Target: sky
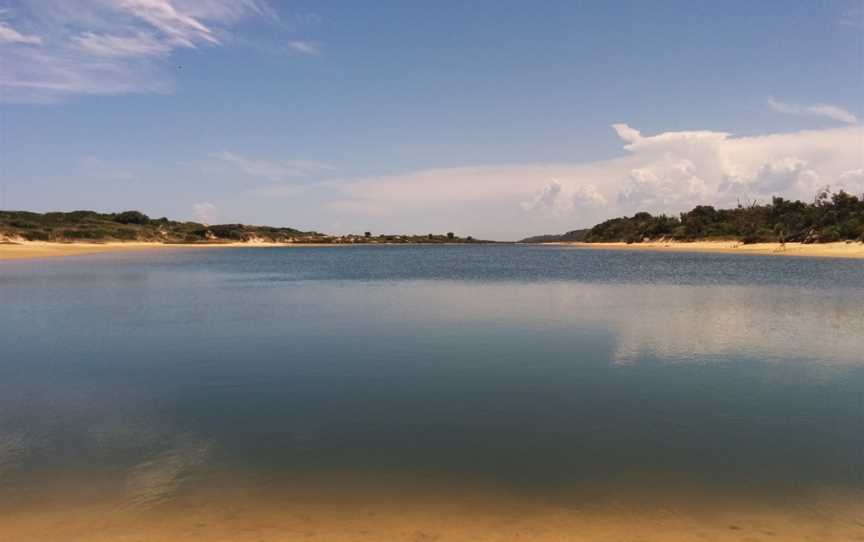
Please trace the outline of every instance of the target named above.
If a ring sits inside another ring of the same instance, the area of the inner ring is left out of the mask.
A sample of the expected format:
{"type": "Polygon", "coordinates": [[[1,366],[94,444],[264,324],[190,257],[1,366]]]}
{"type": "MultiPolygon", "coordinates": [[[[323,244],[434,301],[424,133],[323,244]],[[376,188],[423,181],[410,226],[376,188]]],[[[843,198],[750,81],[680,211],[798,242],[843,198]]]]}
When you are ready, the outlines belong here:
{"type": "Polygon", "coordinates": [[[864,0],[751,2],[469,1],[464,2],[223,0],[0,0],[0,209],[118,211],[137,208],[151,216],[219,223],[269,224],[330,233],[444,233],[499,240],[567,231],[635,212],[677,213],[699,205],[731,206],[752,201],[769,202],[773,195],[810,200],[820,187],[864,193],[864,0]]]}

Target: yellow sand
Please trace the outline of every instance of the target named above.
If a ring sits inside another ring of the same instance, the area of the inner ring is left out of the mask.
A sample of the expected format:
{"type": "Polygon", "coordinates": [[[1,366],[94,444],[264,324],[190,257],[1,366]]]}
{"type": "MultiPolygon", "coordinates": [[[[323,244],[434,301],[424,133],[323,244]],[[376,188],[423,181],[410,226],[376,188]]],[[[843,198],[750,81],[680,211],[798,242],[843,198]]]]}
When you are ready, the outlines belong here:
{"type": "Polygon", "coordinates": [[[667,252],[698,252],[767,255],[853,258],[864,258],[864,243],[858,242],[841,242],[817,244],[787,243],[784,247],[777,243],[761,243],[745,245],[734,241],[697,241],[695,242],[647,242],[630,244],[622,243],[545,243],[551,245],[564,246],[582,249],[612,249],[643,250],[667,252]]]}
{"type": "MultiPolygon", "coordinates": [[[[783,247],[776,243],[765,243],[745,245],[732,241],[699,241],[695,242],[648,242],[635,244],[617,243],[575,243],[565,242],[544,244],[582,249],[610,249],[643,250],[670,252],[698,252],[767,255],[853,258],[864,258],[864,243],[857,242],[851,243],[844,242],[817,244],[788,243],[783,247]]],[[[173,244],[145,242],[73,243],[34,242],[0,243],[0,261],[7,260],[46,258],[126,251],[222,248],[235,247],[272,247],[353,246],[357,245],[252,243],[173,244]]]]}
{"type": "MultiPolygon", "coordinates": [[[[0,243],[0,260],[9,260],[60,257],[126,251],[136,251],[160,249],[164,250],[239,247],[308,246],[314,246],[310,244],[249,243],[170,244],[151,242],[68,243],[24,241],[12,243],[0,243]]],[[[331,245],[313,245],[317,246],[333,246],[331,245]]]]}
{"type": "Polygon", "coordinates": [[[342,489],[307,488],[281,484],[268,490],[224,487],[203,493],[181,494],[167,501],[139,509],[116,505],[48,502],[1,510],[0,539],[21,542],[187,542],[203,540],[229,542],[285,542],[303,540],[339,542],[398,541],[414,542],[459,541],[613,542],[749,541],[826,542],[864,539],[864,504],[859,495],[814,495],[812,500],[765,503],[757,498],[666,498],[656,495],[625,495],[569,502],[457,487],[434,490],[406,487],[399,491],[377,487],[342,489]]]}

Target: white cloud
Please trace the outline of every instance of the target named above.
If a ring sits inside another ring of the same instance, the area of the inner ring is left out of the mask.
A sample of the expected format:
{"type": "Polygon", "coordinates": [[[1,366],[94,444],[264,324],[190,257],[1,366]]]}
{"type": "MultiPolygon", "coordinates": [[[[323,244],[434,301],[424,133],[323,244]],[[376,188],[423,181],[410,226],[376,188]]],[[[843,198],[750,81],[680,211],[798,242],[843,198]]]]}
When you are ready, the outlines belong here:
{"type": "Polygon", "coordinates": [[[23,34],[2,21],[0,21],[0,43],[15,43],[35,45],[41,44],[43,40],[40,36],[23,34]]]}
{"type": "Polygon", "coordinates": [[[72,42],[81,50],[98,57],[155,56],[164,56],[170,53],[173,49],[172,45],[160,39],[154,34],[146,32],[141,32],[135,35],[124,37],[104,34],[100,35],[88,31],[71,38],[72,42]]]}
{"type": "Polygon", "coordinates": [[[760,193],[775,193],[786,192],[795,188],[809,189],[816,188],[819,182],[819,176],[807,163],[800,159],[792,157],[786,157],[769,163],[763,164],[755,176],[756,191],[760,193]]]}
{"type": "Polygon", "coordinates": [[[197,221],[206,224],[211,224],[215,222],[219,214],[218,208],[213,203],[204,201],[206,202],[193,203],[193,215],[197,221]]]}
{"type": "MultiPolygon", "coordinates": [[[[163,33],[170,43],[179,46],[193,48],[200,42],[219,43],[210,28],[194,17],[177,9],[169,0],[122,0],[118,5],[121,9],[146,22],[163,33]]],[[[199,18],[209,17],[212,13],[200,13],[199,18]]]]}
{"type": "Polygon", "coordinates": [[[607,200],[597,189],[593,184],[581,184],[574,187],[572,196],[573,206],[576,209],[580,209],[601,208],[607,206],[607,200]]]}
{"type": "Polygon", "coordinates": [[[308,41],[301,41],[292,41],[288,43],[288,48],[293,52],[308,55],[316,55],[320,54],[320,47],[317,43],[308,41]]]}
{"type": "Polygon", "coordinates": [[[632,144],[638,143],[642,138],[640,131],[632,128],[624,123],[617,123],[612,125],[613,128],[621,139],[632,144]]]}
{"type": "Polygon", "coordinates": [[[172,89],[172,81],[163,59],[179,49],[195,49],[205,46],[218,46],[224,42],[220,38],[230,26],[245,18],[254,17],[276,19],[275,13],[264,1],[256,0],[80,0],[74,2],[38,2],[31,0],[0,12],[0,62],[4,66],[0,78],[0,95],[3,101],[20,102],[54,102],[69,96],[84,94],[106,95],[132,93],[167,92],[172,89]],[[37,34],[26,35],[14,28],[32,28],[37,34]]]}
{"type": "Polygon", "coordinates": [[[773,134],[751,137],[736,137],[724,132],[700,131],[669,132],[647,136],[622,123],[614,127],[629,152],[623,157],[597,162],[446,168],[416,171],[397,175],[344,180],[334,185],[337,196],[326,209],[338,216],[378,230],[398,222],[414,232],[448,230],[453,224],[479,238],[514,239],[537,233],[561,232],[640,211],[674,214],[700,204],[720,206],[733,205],[739,197],[767,202],[773,194],[810,201],[817,188],[823,184],[860,186],[859,170],[864,170],[864,153],[860,152],[864,129],[858,126],[773,134]]]}
{"type": "Polygon", "coordinates": [[[857,169],[847,171],[840,175],[836,184],[836,188],[844,190],[849,193],[864,197],[864,168],[859,168],[857,169]]]}
{"type": "Polygon", "coordinates": [[[695,165],[689,158],[677,157],[669,153],[662,161],[649,164],[645,167],[635,168],[630,171],[623,187],[617,196],[617,202],[627,209],[665,208],[681,205],[685,206],[703,203],[709,196],[709,190],[705,181],[697,175],[695,165]]]}
{"type": "Polygon", "coordinates": [[[593,184],[575,184],[569,183],[565,189],[557,179],[551,179],[547,184],[538,189],[530,199],[520,204],[525,211],[552,216],[570,215],[573,211],[603,207],[607,205],[606,199],[593,184]]]}
{"type": "Polygon", "coordinates": [[[248,175],[272,181],[277,181],[292,177],[298,177],[335,169],[332,165],[310,161],[292,161],[276,162],[264,160],[251,159],[229,151],[223,151],[212,156],[233,165],[248,175]]]}
{"type": "Polygon", "coordinates": [[[302,186],[286,184],[277,184],[266,186],[253,188],[248,191],[249,194],[256,196],[271,198],[289,198],[298,196],[306,192],[306,188],[302,186]]]}
{"type": "Polygon", "coordinates": [[[563,198],[560,197],[562,188],[561,183],[554,179],[539,189],[530,200],[522,203],[522,207],[527,211],[556,211],[562,207],[563,198]]]}
{"type": "Polygon", "coordinates": [[[279,15],[266,0],[173,0],[173,4],[191,17],[207,19],[213,19],[225,22],[235,22],[243,19],[251,15],[263,17],[276,21],[280,20],[279,15]]]}
{"type": "Polygon", "coordinates": [[[856,116],[850,112],[842,108],[833,105],[820,103],[809,105],[802,105],[786,103],[777,100],[770,96],[768,100],[768,105],[774,110],[781,113],[808,116],[824,116],[848,124],[857,124],[858,120],[856,116]]]}

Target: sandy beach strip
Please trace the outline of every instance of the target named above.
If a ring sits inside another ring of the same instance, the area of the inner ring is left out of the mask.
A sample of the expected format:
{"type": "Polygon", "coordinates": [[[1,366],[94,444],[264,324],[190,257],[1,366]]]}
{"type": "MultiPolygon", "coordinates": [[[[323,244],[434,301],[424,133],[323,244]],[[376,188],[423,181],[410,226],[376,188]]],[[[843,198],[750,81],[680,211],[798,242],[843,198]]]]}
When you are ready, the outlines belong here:
{"type": "MultiPolygon", "coordinates": [[[[545,246],[554,246],[578,249],[632,250],[668,252],[693,252],[783,256],[851,258],[864,260],[864,242],[841,242],[817,244],[788,243],[784,246],[774,243],[743,244],[733,241],[697,241],[693,242],[647,242],[630,244],[624,243],[598,243],[564,242],[541,243],[545,246]]],[[[0,261],[73,256],[130,251],[192,249],[274,247],[302,247],[367,246],[351,244],[291,243],[293,244],[248,242],[180,244],[147,242],[68,243],[24,241],[26,242],[0,243],[0,261]]]]}
{"type": "Polygon", "coordinates": [[[568,247],[580,249],[631,250],[670,252],[696,252],[753,255],[795,256],[802,257],[864,258],[864,243],[858,242],[840,242],[817,244],[787,243],[783,247],[777,243],[743,244],[733,241],[660,242],[653,241],[632,244],[622,243],[598,243],[568,242],[542,243],[546,245],[568,247]]]}
{"type": "Polygon", "coordinates": [[[392,246],[431,246],[468,246],[464,243],[389,243],[385,242],[365,243],[291,243],[247,242],[175,243],[141,242],[114,242],[98,243],[76,242],[65,243],[51,242],[25,241],[5,242],[0,241],[0,261],[51,258],[131,251],[191,249],[234,248],[270,248],[277,247],[290,248],[392,246]]]}
{"type": "Polygon", "coordinates": [[[0,243],[0,261],[7,260],[17,260],[74,256],[119,252],[157,250],[225,248],[281,247],[336,246],[329,244],[294,244],[246,242],[218,243],[196,243],[184,244],[145,242],[67,243],[25,241],[27,242],[0,243]]]}

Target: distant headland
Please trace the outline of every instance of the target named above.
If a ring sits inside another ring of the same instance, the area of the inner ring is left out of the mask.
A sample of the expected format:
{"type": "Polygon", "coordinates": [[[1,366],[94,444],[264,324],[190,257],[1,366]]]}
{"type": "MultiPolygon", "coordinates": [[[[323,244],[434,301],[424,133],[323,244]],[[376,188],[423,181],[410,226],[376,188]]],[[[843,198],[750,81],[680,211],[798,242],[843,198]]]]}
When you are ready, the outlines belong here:
{"type": "Polygon", "coordinates": [[[118,213],[103,213],[83,211],[38,213],[23,211],[0,211],[0,242],[111,243],[129,242],[175,244],[229,244],[233,243],[268,244],[440,244],[489,242],[476,240],[472,236],[462,237],[450,232],[444,234],[406,235],[373,234],[369,231],[361,234],[332,235],[311,231],[302,231],[294,228],[233,224],[210,225],[201,223],[170,220],[165,217],[154,219],[139,211],[126,211],[118,213]]]}
{"type": "Polygon", "coordinates": [[[480,244],[492,242],[477,240],[470,236],[462,237],[453,233],[417,235],[381,234],[373,235],[370,231],[359,234],[333,235],[284,227],[261,226],[241,224],[223,224],[211,225],[195,222],[169,220],[164,218],[153,219],[141,212],[133,210],[116,213],[103,213],[83,211],[38,213],[25,211],[0,211],[0,260],[22,259],[168,248],[301,246],[402,245],[421,244],[425,245],[480,244]]]}
{"type": "Polygon", "coordinates": [[[573,230],[563,234],[534,236],[522,240],[523,243],[577,242],[582,243],[625,243],[630,244],[676,242],[732,241],[745,245],[764,243],[774,243],[784,245],[788,243],[813,244],[844,242],[864,242],[864,199],[841,191],[832,194],[827,188],[818,193],[811,204],[774,197],[771,203],[762,205],[755,202],[740,204],[732,209],[716,209],[711,206],[699,206],[678,216],[654,215],[647,212],[640,212],[631,217],[614,218],[586,229],[573,230]]]}

